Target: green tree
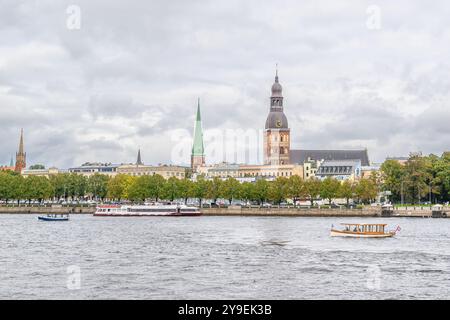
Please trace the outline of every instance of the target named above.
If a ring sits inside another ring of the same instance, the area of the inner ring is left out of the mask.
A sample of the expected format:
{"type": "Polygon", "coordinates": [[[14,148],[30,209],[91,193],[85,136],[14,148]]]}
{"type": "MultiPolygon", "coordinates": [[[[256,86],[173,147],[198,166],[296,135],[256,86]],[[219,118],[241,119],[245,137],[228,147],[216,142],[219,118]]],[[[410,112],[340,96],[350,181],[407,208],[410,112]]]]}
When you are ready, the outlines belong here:
{"type": "Polygon", "coordinates": [[[380,170],[381,172],[383,183],[382,187],[384,191],[391,191],[392,195],[391,199],[395,201],[401,199],[401,195],[402,181],[404,182],[406,172],[404,166],[397,161],[393,160],[386,160],[381,166],[380,170]]]}
{"type": "Polygon", "coordinates": [[[406,187],[406,191],[408,199],[413,203],[420,202],[423,197],[428,195],[429,191],[429,186],[432,180],[432,165],[430,159],[419,155],[411,155],[409,159],[406,163],[404,168],[406,175],[405,183],[406,187]]]}
{"type": "Polygon", "coordinates": [[[54,192],[53,196],[59,200],[63,198],[67,199],[68,195],[68,191],[69,185],[70,174],[65,173],[63,174],[50,175],[49,180],[53,187],[54,192]]]}
{"type": "Polygon", "coordinates": [[[22,176],[16,175],[9,172],[0,172],[0,199],[1,199],[7,202],[10,200],[17,200],[21,198],[23,184],[23,180],[22,176]]]}
{"type": "Polygon", "coordinates": [[[279,204],[284,200],[286,199],[289,193],[289,180],[285,177],[277,177],[274,181],[270,183],[269,191],[268,194],[268,198],[275,204],[279,204]]]}
{"type": "Polygon", "coordinates": [[[432,180],[430,183],[432,188],[432,192],[436,200],[438,200],[442,202],[449,201],[450,195],[450,152],[444,152],[441,157],[432,158],[431,162],[432,166],[432,180]]]}
{"type": "Polygon", "coordinates": [[[114,200],[120,201],[123,199],[130,199],[129,192],[130,188],[135,182],[136,178],[131,176],[122,174],[118,174],[109,180],[107,187],[108,191],[107,193],[107,197],[114,200]]]}
{"type": "Polygon", "coordinates": [[[375,199],[378,193],[378,189],[376,183],[371,179],[361,179],[355,188],[355,194],[359,200],[363,202],[363,203],[367,203],[370,202],[375,199]]]}
{"type": "Polygon", "coordinates": [[[305,195],[310,199],[311,205],[312,207],[314,204],[314,199],[315,199],[319,196],[321,188],[321,181],[317,179],[313,178],[312,178],[305,181],[304,184],[305,195]]]}
{"type": "Polygon", "coordinates": [[[85,196],[87,188],[87,178],[80,174],[71,173],[67,178],[66,192],[66,196],[70,196],[73,200],[81,198],[85,196]]]}
{"type": "Polygon", "coordinates": [[[213,181],[208,181],[207,196],[206,194],[207,198],[212,199],[212,201],[214,204],[218,201],[217,200],[221,195],[221,193],[223,182],[219,177],[215,177],[211,180],[213,181]]]}
{"type": "Polygon", "coordinates": [[[110,178],[106,175],[104,175],[97,173],[88,178],[87,183],[87,192],[92,194],[93,198],[97,199],[99,198],[103,200],[106,196],[108,191],[108,185],[110,178]]]}
{"type": "Polygon", "coordinates": [[[194,190],[193,184],[194,184],[191,180],[187,179],[181,179],[178,183],[178,191],[181,198],[184,199],[184,203],[187,204],[187,200],[192,196],[193,196],[193,188],[194,190]]]}
{"type": "Polygon", "coordinates": [[[322,181],[320,189],[320,195],[322,199],[328,199],[329,204],[331,205],[332,199],[337,197],[339,193],[340,183],[339,181],[333,178],[329,177],[328,177],[322,181]]]}
{"type": "Polygon", "coordinates": [[[231,205],[233,199],[237,199],[239,197],[240,193],[240,185],[239,181],[234,178],[230,177],[221,183],[221,189],[220,193],[222,197],[228,200],[230,205],[231,205]]]}
{"type": "Polygon", "coordinates": [[[345,180],[341,185],[339,189],[339,197],[346,199],[347,208],[349,205],[349,201],[354,197],[355,191],[356,186],[354,182],[349,180],[345,180]]]}
{"type": "Polygon", "coordinates": [[[128,192],[128,200],[137,201],[145,201],[149,196],[149,184],[150,176],[139,176],[130,186],[128,192]]]}
{"type": "Polygon", "coordinates": [[[289,178],[288,191],[288,195],[293,198],[294,202],[294,203],[304,197],[306,192],[303,179],[299,176],[295,175],[289,178]]]}
{"type": "Polygon", "coordinates": [[[29,201],[34,200],[38,200],[36,201],[42,202],[42,200],[51,198],[54,192],[53,187],[48,179],[48,178],[40,176],[30,176],[26,178],[25,177],[24,182],[23,197],[29,201]]]}
{"type": "Polygon", "coordinates": [[[161,175],[157,174],[150,176],[149,185],[148,184],[149,192],[149,197],[156,200],[157,202],[162,197],[166,182],[166,180],[161,175]]]}
{"type": "Polygon", "coordinates": [[[179,184],[180,186],[180,181],[178,178],[174,177],[170,177],[164,185],[163,184],[162,197],[165,199],[172,201],[181,197],[180,189],[179,184]]]}
{"type": "Polygon", "coordinates": [[[255,200],[259,200],[257,195],[256,194],[256,185],[255,183],[247,182],[243,182],[240,187],[240,195],[239,197],[243,200],[247,202],[255,200]]]}
{"type": "Polygon", "coordinates": [[[198,199],[200,207],[202,207],[203,200],[207,194],[208,188],[208,181],[202,176],[198,176],[196,181],[191,185],[191,191],[190,193],[193,197],[198,199]]]}
{"type": "Polygon", "coordinates": [[[254,194],[255,200],[256,200],[261,204],[262,204],[268,199],[269,195],[269,183],[267,180],[263,179],[258,179],[255,184],[254,189],[254,194]]]}

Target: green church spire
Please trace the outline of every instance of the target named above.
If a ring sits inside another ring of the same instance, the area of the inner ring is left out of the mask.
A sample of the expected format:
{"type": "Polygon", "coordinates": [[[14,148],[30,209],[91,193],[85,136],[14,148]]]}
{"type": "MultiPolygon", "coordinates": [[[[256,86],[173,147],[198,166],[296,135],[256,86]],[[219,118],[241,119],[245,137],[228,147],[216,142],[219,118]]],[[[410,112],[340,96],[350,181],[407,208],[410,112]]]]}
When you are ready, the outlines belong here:
{"type": "Polygon", "coordinates": [[[198,99],[198,105],[197,109],[196,120],[194,130],[194,137],[192,151],[192,156],[203,156],[204,154],[203,134],[202,127],[200,109],[200,99],[198,99]]]}

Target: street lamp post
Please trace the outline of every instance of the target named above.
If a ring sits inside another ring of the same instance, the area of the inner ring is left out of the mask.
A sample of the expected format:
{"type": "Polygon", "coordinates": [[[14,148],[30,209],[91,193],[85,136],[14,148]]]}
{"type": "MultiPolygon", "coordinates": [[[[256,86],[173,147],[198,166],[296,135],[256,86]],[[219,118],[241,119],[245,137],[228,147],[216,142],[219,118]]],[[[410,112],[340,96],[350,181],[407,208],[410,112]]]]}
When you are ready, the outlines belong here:
{"type": "Polygon", "coordinates": [[[403,185],[404,181],[402,179],[401,184],[401,204],[403,207],[404,201],[403,189],[403,185]]]}
{"type": "Polygon", "coordinates": [[[430,209],[432,206],[432,185],[430,182],[429,187],[429,195],[430,209]]]}

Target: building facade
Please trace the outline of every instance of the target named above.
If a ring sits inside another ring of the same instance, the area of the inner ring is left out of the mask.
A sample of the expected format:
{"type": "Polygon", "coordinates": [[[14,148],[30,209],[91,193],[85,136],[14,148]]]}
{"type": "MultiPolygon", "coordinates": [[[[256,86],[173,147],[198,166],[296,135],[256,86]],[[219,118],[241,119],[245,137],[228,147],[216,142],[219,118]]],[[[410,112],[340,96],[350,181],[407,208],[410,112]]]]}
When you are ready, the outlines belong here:
{"type": "Polygon", "coordinates": [[[374,175],[376,175],[380,173],[381,168],[381,164],[377,163],[373,163],[369,166],[362,166],[361,169],[361,177],[362,179],[366,179],[370,178],[374,175]]]}
{"type": "Polygon", "coordinates": [[[306,180],[315,178],[315,175],[320,165],[321,161],[317,160],[314,160],[310,158],[309,158],[303,162],[303,179],[306,180]]]}
{"type": "Polygon", "coordinates": [[[179,166],[165,165],[155,166],[132,164],[125,164],[117,167],[116,174],[122,174],[134,176],[138,176],[153,175],[157,174],[160,175],[166,179],[173,177],[180,179],[184,179],[186,177],[187,167],[179,166]]]}
{"type": "Polygon", "coordinates": [[[337,149],[329,150],[306,150],[302,149],[300,150],[291,150],[291,163],[304,164],[306,161],[311,160],[321,161],[328,160],[335,160],[339,161],[346,160],[360,160],[362,166],[369,166],[370,164],[367,149],[359,150],[341,150],[337,149]]]}
{"type": "Polygon", "coordinates": [[[282,87],[279,82],[278,73],[277,69],[274,84],[272,85],[270,101],[270,111],[266,119],[265,128],[263,139],[264,157],[264,165],[285,165],[290,163],[290,131],[286,115],[284,114],[283,105],[284,104],[282,92],[282,87]]]}
{"type": "Polygon", "coordinates": [[[315,176],[321,180],[323,180],[329,177],[333,178],[339,181],[343,181],[348,180],[353,181],[361,178],[361,172],[362,174],[361,166],[361,162],[358,158],[354,160],[324,160],[320,165],[315,175],[315,176]]]}
{"type": "Polygon", "coordinates": [[[298,176],[303,177],[303,166],[295,164],[284,164],[280,165],[241,165],[239,169],[239,177],[270,177],[274,178],[279,177],[285,177],[298,176]]]}
{"type": "Polygon", "coordinates": [[[240,165],[238,164],[220,163],[221,164],[217,164],[209,166],[201,166],[197,168],[197,174],[202,175],[208,178],[212,178],[216,177],[223,178],[228,178],[230,177],[237,178],[239,177],[239,173],[240,165]]]}
{"type": "Polygon", "coordinates": [[[41,176],[49,178],[52,175],[60,174],[61,173],[65,173],[65,172],[58,169],[59,168],[52,167],[51,168],[45,169],[26,169],[22,170],[22,176],[26,178],[26,177],[33,176],[41,176]]]}
{"type": "Polygon", "coordinates": [[[296,175],[302,177],[303,177],[303,166],[294,164],[276,165],[257,165],[235,164],[222,163],[216,165],[198,167],[198,174],[201,174],[207,178],[212,178],[216,177],[224,179],[229,178],[235,178],[239,180],[246,178],[267,178],[288,177],[296,175]]]}
{"type": "Polygon", "coordinates": [[[85,163],[78,167],[69,168],[68,171],[70,173],[80,174],[88,177],[93,175],[96,174],[102,174],[110,176],[113,176],[117,174],[117,169],[120,165],[119,164],[103,163],[91,163],[87,162],[89,163],[85,163]]]}

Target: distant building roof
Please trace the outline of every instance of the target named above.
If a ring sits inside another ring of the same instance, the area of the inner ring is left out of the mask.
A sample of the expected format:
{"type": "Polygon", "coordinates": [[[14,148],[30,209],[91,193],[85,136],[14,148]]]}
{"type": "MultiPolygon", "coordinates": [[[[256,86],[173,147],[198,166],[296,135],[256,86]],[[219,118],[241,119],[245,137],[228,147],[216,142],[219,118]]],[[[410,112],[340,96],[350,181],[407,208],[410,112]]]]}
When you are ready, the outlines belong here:
{"type": "Polygon", "coordinates": [[[326,160],[322,162],[315,175],[349,175],[353,174],[354,170],[360,166],[361,162],[358,158],[354,160],[326,160]]]}
{"type": "Polygon", "coordinates": [[[362,166],[370,166],[367,150],[365,149],[363,150],[291,150],[290,155],[290,162],[295,163],[302,164],[310,158],[314,160],[353,160],[357,159],[361,161],[362,166]]]}

